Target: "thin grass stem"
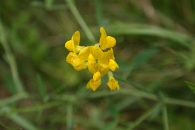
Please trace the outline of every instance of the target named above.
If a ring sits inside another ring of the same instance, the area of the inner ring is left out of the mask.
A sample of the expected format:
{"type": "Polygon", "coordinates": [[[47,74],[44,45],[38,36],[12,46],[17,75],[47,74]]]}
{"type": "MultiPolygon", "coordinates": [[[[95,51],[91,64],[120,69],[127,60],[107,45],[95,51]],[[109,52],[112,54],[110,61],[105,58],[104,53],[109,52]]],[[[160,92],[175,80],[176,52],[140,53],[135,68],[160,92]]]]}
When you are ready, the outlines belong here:
{"type": "Polygon", "coordinates": [[[195,102],[184,100],[176,99],[167,97],[166,99],[165,97],[165,103],[169,104],[176,105],[184,106],[191,107],[195,108],[195,102]]]}
{"type": "Polygon", "coordinates": [[[164,104],[162,110],[163,123],[164,125],[164,130],[169,130],[168,116],[167,112],[167,108],[166,104],[164,104]]]}
{"type": "Polygon", "coordinates": [[[95,42],[95,38],[89,28],[79,12],[76,7],[73,1],[74,0],[66,0],[67,3],[70,9],[77,21],[80,25],[84,31],[86,35],[91,42],[95,42]]]}
{"type": "MultiPolygon", "coordinates": [[[[161,101],[161,98],[154,94],[138,90],[134,89],[122,89],[118,91],[109,92],[105,91],[93,93],[94,94],[88,95],[88,96],[92,98],[96,98],[101,97],[114,95],[119,94],[131,95],[132,96],[144,98],[156,101],[161,101]]],[[[167,104],[179,105],[182,106],[191,107],[195,108],[195,102],[184,100],[172,98],[166,97],[164,97],[163,102],[167,104]]]]}
{"type": "Polygon", "coordinates": [[[1,100],[0,101],[0,107],[3,107],[15,102],[20,101],[18,100],[24,99],[30,96],[26,93],[22,92],[22,93],[15,94],[15,95],[5,99],[1,100]]]}
{"type": "Polygon", "coordinates": [[[15,86],[18,93],[22,92],[24,91],[23,87],[24,89],[22,82],[20,80],[19,76],[16,62],[13,54],[12,53],[7,41],[6,37],[6,33],[3,27],[3,25],[1,21],[0,22],[0,40],[2,44],[3,48],[5,51],[5,57],[7,61],[10,66],[11,72],[15,86]]]}
{"type": "Polygon", "coordinates": [[[73,122],[72,117],[73,119],[73,110],[72,103],[69,103],[67,107],[67,130],[72,130],[73,122]]]}
{"type": "Polygon", "coordinates": [[[159,109],[159,107],[163,104],[159,103],[157,104],[151,109],[144,114],[140,117],[132,124],[130,125],[129,129],[131,130],[137,126],[145,120],[155,111],[157,110],[155,109],[159,109]]]}

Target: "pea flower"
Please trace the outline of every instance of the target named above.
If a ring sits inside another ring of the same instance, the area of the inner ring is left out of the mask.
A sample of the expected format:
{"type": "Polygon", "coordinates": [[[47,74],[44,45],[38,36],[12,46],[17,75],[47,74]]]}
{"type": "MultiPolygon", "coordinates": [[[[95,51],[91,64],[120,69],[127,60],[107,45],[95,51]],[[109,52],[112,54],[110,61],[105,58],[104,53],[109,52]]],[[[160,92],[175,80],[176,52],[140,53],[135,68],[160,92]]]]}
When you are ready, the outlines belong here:
{"type": "Polygon", "coordinates": [[[79,71],[84,69],[88,69],[91,74],[92,72],[92,77],[89,81],[86,86],[86,88],[91,89],[94,91],[101,85],[101,79],[104,75],[108,74],[108,80],[107,84],[111,91],[112,90],[120,89],[120,87],[117,80],[113,77],[112,71],[114,71],[119,68],[119,67],[116,61],[115,62],[114,52],[112,48],[116,45],[116,41],[114,37],[110,36],[107,36],[105,29],[101,26],[100,31],[101,35],[99,41],[99,43],[97,43],[92,46],[80,46],[80,32],[78,31],[75,32],[70,40],[65,43],[65,48],[70,51],[66,58],[66,61],[74,67],[74,69],[78,70],[79,71]]]}
{"type": "Polygon", "coordinates": [[[80,40],[80,32],[78,31],[76,31],[73,35],[71,40],[70,40],[65,43],[65,49],[66,47],[69,51],[73,51],[75,53],[79,52],[82,48],[83,47],[79,46],[80,40]]]}
{"type": "Polygon", "coordinates": [[[100,28],[101,36],[99,41],[101,49],[104,50],[108,48],[114,47],[116,45],[116,41],[114,37],[108,36],[107,35],[104,28],[102,27],[100,28]]]}
{"type": "Polygon", "coordinates": [[[114,78],[112,73],[107,74],[109,75],[109,77],[108,75],[109,79],[107,83],[107,84],[111,90],[120,89],[117,79],[116,81],[115,78],[114,78]]]}

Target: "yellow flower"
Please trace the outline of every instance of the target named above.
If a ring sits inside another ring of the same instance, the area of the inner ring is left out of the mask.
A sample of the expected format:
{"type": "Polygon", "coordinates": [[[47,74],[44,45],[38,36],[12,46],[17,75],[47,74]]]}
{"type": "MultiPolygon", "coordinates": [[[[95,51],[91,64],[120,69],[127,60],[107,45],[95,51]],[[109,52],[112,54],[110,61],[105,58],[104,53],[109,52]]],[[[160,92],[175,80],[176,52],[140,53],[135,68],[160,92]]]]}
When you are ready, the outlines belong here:
{"type": "Polygon", "coordinates": [[[115,80],[113,76],[109,76],[109,82],[108,80],[107,84],[111,90],[115,90],[118,89],[119,91],[120,87],[117,80],[115,80]]]}
{"type": "Polygon", "coordinates": [[[87,68],[87,65],[85,61],[80,59],[76,53],[70,52],[67,57],[66,60],[68,63],[72,64],[72,65],[75,69],[79,71],[83,69],[87,68]]]}
{"type": "Polygon", "coordinates": [[[100,44],[101,49],[104,50],[108,48],[111,48],[115,46],[116,45],[116,41],[114,37],[110,36],[107,36],[107,35],[104,28],[102,26],[100,29],[101,34],[99,42],[100,44]]]}
{"type": "Polygon", "coordinates": [[[88,83],[86,87],[89,89],[91,88],[94,92],[101,84],[101,79],[100,79],[96,81],[93,80],[95,79],[91,79],[88,83]]]}
{"type": "Polygon", "coordinates": [[[88,69],[93,75],[92,79],[88,82],[86,87],[93,90],[94,92],[101,84],[101,77],[106,74],[110,75],[109,76],[109,80],[107,84],[111,90],[119,89],[119,86],[118,81],[115,80],[111,71],[110,70],[114,71],[119,67],[115,60],[113,48],[116,44],[116,41],[114,37],[108,36],[107,35],[103,27],[101,27],[100,30],[101,34],[99,42],[92,46],[79,46],[80,40],[80,32],[78,31],[75,32],[70,40],[65,43],[65,48],[67,48],[70,52],[66,58],[66,61],[71,64],[74,68],[75,69],[79,71],[79,70],[88,69]]]}
{"type": "Polygon", "coordinates": [[[65,48],[69,50],[70,51],[72,51],[76,53],[80,51],[82,48],[83,47],[79,46],[80,40],[80,32],[78,31],[76,31],[73,35],[71,40],[70,40],[65,43],[65,48]]]}

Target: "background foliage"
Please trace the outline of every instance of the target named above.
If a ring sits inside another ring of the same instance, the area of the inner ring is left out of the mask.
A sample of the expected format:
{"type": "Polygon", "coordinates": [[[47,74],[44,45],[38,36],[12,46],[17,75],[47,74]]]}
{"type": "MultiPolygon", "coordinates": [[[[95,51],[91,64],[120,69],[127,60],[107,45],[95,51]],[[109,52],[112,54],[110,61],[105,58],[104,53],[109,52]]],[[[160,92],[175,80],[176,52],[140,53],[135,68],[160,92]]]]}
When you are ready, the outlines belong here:
{"type": "Polygon", "coordinates": [[[195,40],[194,36],[195,30],[195,1],[193,0],[154,0],[54,0],[30,0],[32,1],[24,0],[3,0],[0,5],[0,96],[0,129],[11,130],[19,129],[32,130],[119,130],[129,130],[133,129],[138,130],[195,130],[194,94],[195,68],[195,40]],[[87,71],[78,72],[65,62],[65,58],[69,52],[64,48],[64,42],[70,39],[73,33],[78,29],[81,33],[81,45],[88,45],[93,44],[98,41],[100,35],[99,30],[100,25],[106,28],[108,34],[114,36],[117,41],[117,46],[114,48],[116,59],[120,67],[115,73],[115,77],[119,80],[121,91],[110,91],[104,80],[101,86],[96,92],[86,89],[85,86],[91,76],[87,71]]]}

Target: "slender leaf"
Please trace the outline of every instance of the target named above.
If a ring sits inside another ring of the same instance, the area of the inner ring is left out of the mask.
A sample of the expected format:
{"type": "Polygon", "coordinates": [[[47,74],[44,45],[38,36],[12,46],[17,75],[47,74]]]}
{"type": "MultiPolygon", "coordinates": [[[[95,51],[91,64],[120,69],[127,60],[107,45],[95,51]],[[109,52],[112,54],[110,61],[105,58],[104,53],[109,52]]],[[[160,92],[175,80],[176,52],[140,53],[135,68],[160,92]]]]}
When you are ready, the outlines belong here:
{"type": "Polygon", "coordinates": [[[191,90],[195,93],[195,84],[193,83],[189,83],[191,82],[186,81],[186,83],[191,90]]]}

